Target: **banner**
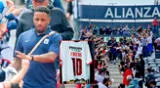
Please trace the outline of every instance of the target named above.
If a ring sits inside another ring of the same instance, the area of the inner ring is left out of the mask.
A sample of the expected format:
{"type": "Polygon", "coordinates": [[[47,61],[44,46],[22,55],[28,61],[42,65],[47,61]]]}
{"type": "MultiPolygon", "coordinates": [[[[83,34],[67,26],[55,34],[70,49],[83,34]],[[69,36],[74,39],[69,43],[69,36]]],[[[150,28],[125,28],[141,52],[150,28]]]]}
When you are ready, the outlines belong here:
{"type": "Polygon", "coordinates": [[[141,19],[153,19],[155,17],[160,17],[160,6],[158,5],[147,5],[139,6],[141,5],[137,6],[106,6],[90,5],[80,5],[79,10],[80,10],[79,13],[79,18],[98,19],[113,19],[111,20],[120,19],[138,19],[136,20],[141,19]]]}
{"type": "Polygon", "coordinates": [[[155,16],[156,17],[159,19],[160,15],[160,5],[140,5],[134,6],[136,5],[128,6],[111,6],[93,5],[79,5],[78,10],[78,19],[79,23],[83,26],[91,24],[99,25],[100,26],[104,26],[108,25],[113,27],[114,26],[118,26],[125,25],[138,27],[139,26],[147,27],[149,24],[150,26],[153,20],[155,16]]]}

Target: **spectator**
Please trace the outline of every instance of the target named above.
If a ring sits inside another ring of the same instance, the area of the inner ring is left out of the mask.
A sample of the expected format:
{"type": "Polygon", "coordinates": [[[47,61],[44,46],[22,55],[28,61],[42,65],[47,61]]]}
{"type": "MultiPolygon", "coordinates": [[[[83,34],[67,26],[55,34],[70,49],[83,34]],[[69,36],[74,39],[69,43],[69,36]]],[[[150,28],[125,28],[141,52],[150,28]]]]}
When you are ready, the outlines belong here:
{"type": "Polygon", "coordinates": [[[73,1],[74,0],[65,0],[68,2],[67,5],[67,11],[66,16],[70,21],[71,18],[72,13],[73,15],[73,3],[72,5],[73,1]]]}
{"type": "Polygon", "coordinates": [[[49,36],[49,38],[46,38],[43,43],[41,43],[39,47],[32,53],[32,56],[27,55],[42,37],[50,33],[51,31],[50,27],[49,29],[49,24],[51,20],[51,16],[50,11],[47,7],[41,6],[43,7],[37,7],[34,11],[33,17],[34,27],[25,32],[21,34],[17,41],[16,50],[17,58],[21,59],[25,59],[30,60],[31,63],[27,72],[24,78],[24,81],[23,88],[31,88],[35,87],[40,88],[55,88],[56,86],[56,69],[57,65],[55,61],[58,56],[59,52],[59,44],[62,39],[62,37],[57,33],[56,33],[53,35],[49,36]],[[38,72],[39,74],[36,73],[38,72]]]}
{"type": "Polygon", "coordinates": [[[110,87],[112,84],[112,82],[110,78],[104,78],[103,83],[98,83],[98,88],[110,88],[110,87]]]}
{"type": "Polygon", "coordinates": [[[130,67],[126,65],[125,68],[125,70],[123,74],[123,84],[126,86],[130,85],[129,84],[129,82],[127,78],[129,78],[130,75],[132,78],[133,73],[130,67]]]}
{"type": "Polygon", "coordinates": [[[125,85],[121,83],[118,87],[119,88],[125,88],[125,85]]]}
{"type": "Polygon", "coordinates": [[[105,27],[103,27],[101,26],[99,30],[100,30],[100,35],[104,35],[105,33],[105,27]]]}
{"type": "Polygon", "coordinates": [[[118,33],[121,37],[123,34],[123,30],[122,25],[118,30],[119,33],[118,33]]]}
{"type": "Polygon", "coordinates": [[[157,88],[156,85],[156,81],[155,80],[151,80],[149,83],[149,87],[147,88],[157,88]]]}
{"type": "Polygon", "coordinates": [[[95,73],[95,79],[99,84],[99,82],[103,83],[105,72],[106,74],[106,69],[102,68],[104,69],[99,69],[101,70],[97,71],[97,73],[95,73]]]}
{"type": "Polygon", "coordinates": [[[159,22],[157,18],[155,16],[154,19],[152,22],[153,30],[153,32],[157,38],[158,35],[159,30],[158,32],[158,30],[159,22]]]}
{"type": "Polygon", "coordinates": [[[114,37],[110,37],[112,38],[108,41],[107,45],[110,47],[109,56],[110,61],[115,63],[115,62],[117,55],[116,48],[118,45],[114,37]]]}
{"type": "Polygon", "coordinates": [[[155,45],[155,49],[157,50],[160,50],[160,38],[158,38],[154,41],[155,45]]]}
{"type": "MultiPolygon", "coordinates": [[[[4,1],[6,0],[1,0],[0,3],[0,16],[2,15],[3,16],[4,15],[5,17],[7,10],[7,8],[10,8],[15,5],[14,4],[11,0],[8,0],[4,1]]],[[[7,31],[7,19],[4,17],[0,17],[0,39],[2,39],[5,34],[7,31]]]]}
{"type": "Polygon", "coordinates": [[[22,64],[21,65],[22,67],[18,74],[17,73],[15,77],[14,75],[14,78],[10,81],[1,82],[0,84],[0,88],[18,88],[22,87],[23,83],[22,84],[22,80],[26,73],[29,67],[30,62],[27,60],[22,60],[22,64]]]}
{"type": "MultiPolygon", "coordinates": [[[[60,0],[50,0],[50,5],[52,5],[56,7],[62,9],[60,10],[64,10],[64,9],[60,0]]],[[[26,6],[29,10],[30,9],[33,7],[32,4],[32,0],[25,0],[26,6]]],[[[39,1],[40,1],[41,0],[39,0],[39,1]]]]}
{"type": "Polygon", "coordinates": [[[152,68],[148,68],[148,70],[147,68],[148,74],[145,79],[146,79],[145,87],[146,86],[148,88],[150,87],[150,82],[151,80],[155,80],[154,71],[152,68]]]}
{"type": "MultiPolygon", "coordinates": [[[[73,36],[73,31],[69,24],[65,15],[60,9],[56,8],[50,8],[51,12],[51,20],[50,25],[51,29],[61,34],[63,38],[63,40],[71,40],[73,36]]],[[[21,15],[19,19],[19,23],[17,28],[16,37],[18,38],[21,33],[28,30],[33,27],[33,20],[32,22],[33,14],[33,10],[28,9],[24,11],[21,15]]],[[[34,9],[39,6],[43,6],[47,7],[49,5],[50,1],[51,0],[32,0],[33,4],[33,9],[34,9]]]]}
{"type": "Polygon", "coordinates": [[[117,30],[118,30],[116,26],[113,28],[112,35],[116,36],[114,35],[117,35],[117,30]]]}
{"type": "Polygon", "coordinates": [[[127,88],[140,88],[139,85],[138,80],[134,78],[135,79],[129,79],[130,81],[130,83],[127,88]]]}
{"type": "Polygon", "coordinates": [[[112,31],[111,27],[109,26],[108,25],[105,29],[105,34],[107,35],[111,35],[112,31]]]}

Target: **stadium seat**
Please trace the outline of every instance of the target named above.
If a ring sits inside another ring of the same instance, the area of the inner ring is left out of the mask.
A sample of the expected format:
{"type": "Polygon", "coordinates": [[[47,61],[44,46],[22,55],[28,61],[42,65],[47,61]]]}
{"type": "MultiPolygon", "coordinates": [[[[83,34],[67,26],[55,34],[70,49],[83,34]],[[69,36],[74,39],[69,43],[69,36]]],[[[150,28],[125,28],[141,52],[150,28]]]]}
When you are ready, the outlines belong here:
{"type": "Polygon", "coordinates": [[[155,59],[155,62],[160,62],[160,59],[155,59]]]}
{"type": "Polygon", "coordinates": [[[156,85],[158,88],[160,87],[160,82],[157,82],[156,85]]]}
{"type": "Polygon", "coordinates": [[[158,66],[154,63],[149,64],[150,67],[154,67],[158,66]]]}
{"type": "Polygon", "coordinates": [[[157,66],[160,67],[160,63],[157,63],[157,66]]]}
{"type": "Polygon", "coordinates": [[[159,77],[155,79],[157,81],[155,82],[160,82],[160,77],[159,77]]]}
{"type": "Polygon", "coordinates": [[[153,75],[157,78],[159,78],[160,76],[160,74],[158,73],[153,75]]]}
{"type": "Polygon", "coordinates": [[[156,60],[152,58],[151,60],[150,58],[146,60],[148,61],[146,62],[154,62],[156,60]]]}
{"type": "Polygon", "coordinates": [[[153,61],[149,61],[148,64],[155,64],[155,62],[153,61]]]}
{"type": "Polygon", "coordinates": [[[156,72],[158,69],[158,67],[156,66],[152,66],[152,70],[153,68],[156,72]]]}
{"type": "Polygon", "coordinates": [[[160,59],[160,51],[156,51],[155,53],[155,57],[160,59]]]}

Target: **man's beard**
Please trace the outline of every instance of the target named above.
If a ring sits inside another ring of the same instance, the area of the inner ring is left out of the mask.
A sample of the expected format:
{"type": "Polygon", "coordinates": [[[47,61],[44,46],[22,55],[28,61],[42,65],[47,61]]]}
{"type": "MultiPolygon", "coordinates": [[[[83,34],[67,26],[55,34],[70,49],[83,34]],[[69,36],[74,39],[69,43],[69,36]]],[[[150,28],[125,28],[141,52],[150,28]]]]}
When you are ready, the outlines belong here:
{"type": "Polygon", "coordinates": [[[36,32],[41,34],[47,30],[47,28],[39,29],[36,28],[36,30],[35,28],[36,32]]]}
{"type": "Polygon", "coordinates": [[[36,30],[36,32],[41,34],[42,33],[46,30],[36,30]]]}

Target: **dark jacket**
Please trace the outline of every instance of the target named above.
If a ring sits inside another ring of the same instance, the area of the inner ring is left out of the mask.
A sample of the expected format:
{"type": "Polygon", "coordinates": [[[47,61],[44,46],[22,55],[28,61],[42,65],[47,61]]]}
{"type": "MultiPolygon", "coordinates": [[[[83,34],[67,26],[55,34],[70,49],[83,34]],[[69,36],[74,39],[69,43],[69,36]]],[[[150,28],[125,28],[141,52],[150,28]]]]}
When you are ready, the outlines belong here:
{"type": "MultiPolygon", "coordinates": [[[[68,22],[66,17],[63,11],[57,8],[50,8],[51,10],[51,21],[50,23],[51,29],[57,32],[62,35],[64,41],[65,40],[71,40],[73,36],[73,31],[70,25],[69,26],[69,22],[68,22]]],[[[18,38],[21,33],[30,29],[33,27],[33,10],[27,9],[21,14],[21,15],[19,19],[19,21],[16,34],[16,38],[18,38]]]]}

